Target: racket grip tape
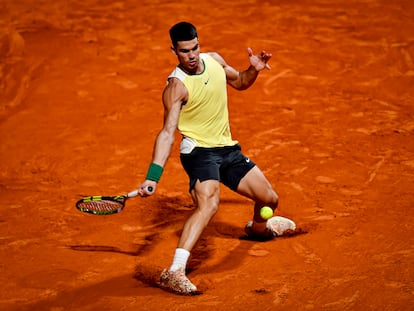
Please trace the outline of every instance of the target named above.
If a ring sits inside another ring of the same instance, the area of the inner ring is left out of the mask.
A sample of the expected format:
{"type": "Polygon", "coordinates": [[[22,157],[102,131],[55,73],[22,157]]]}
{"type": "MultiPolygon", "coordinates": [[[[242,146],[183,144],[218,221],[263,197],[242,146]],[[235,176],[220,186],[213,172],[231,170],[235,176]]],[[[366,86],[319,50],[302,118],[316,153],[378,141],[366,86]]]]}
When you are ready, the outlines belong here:
{"type": "MultiPolygon", "coordinates": [[[[136,190],[129,192],[127,195],[128,198],[136,197],[138,194],[139,190],[136,190]]],[[[152,193],[154,190],[152,186],[147,186],[145,190],[149,193],[152,193]]]]}

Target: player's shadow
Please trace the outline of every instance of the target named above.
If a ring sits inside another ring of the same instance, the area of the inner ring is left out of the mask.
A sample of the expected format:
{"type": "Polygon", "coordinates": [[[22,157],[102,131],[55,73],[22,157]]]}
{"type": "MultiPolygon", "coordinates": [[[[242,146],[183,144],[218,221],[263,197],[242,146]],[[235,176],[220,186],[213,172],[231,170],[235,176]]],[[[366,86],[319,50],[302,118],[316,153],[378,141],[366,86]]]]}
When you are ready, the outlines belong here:
{"type": "Polygon", "coordinates": [[[114,246],[102,245],[88,245],[82,244],[76,245],[72,245],[66,246],[70,249],[75,251],[94,252],[102,252],[115,253],[127,255],[132,256],[139,256],[148,251],[153,247],[152,241],[158,236],[158,232],[144,236],[145,243],[136,245],[136,249],[131,251],[123,250],[119,248],[114,246]]]}
{"type": "MultiPolygon", "coordinates": [[[[39,297],[38,301],[23,306],[17,304],[15,308],[12,307],[7,310],[14,311],[50,310],[95,310],[94,305],[96,302],[109,296],[123,298],[138,296],[145,297],[149,292],[137,289],[136,283],[131,274],[127,273],[113,277],[103,281],[83,286],[69,287],[53,295],[46,297],[39,297]]],[[[159,276],[161,270],[156,268],[148,267],[147,271],[147,275],[159,276]]],[[[147,284],[137,287],[143,289],[147,284]]],[[[151,292],[151,294],[156,295],[156,292],[151,292]]],[[[157,287],[156,282],[152,286],[157,287]]]]}
{"type": "MultiPolygon", "coordinates": [[[[136,244],[136,249],[130,250],[123,250],[118,247],[109,245],[97,245],[85,244],[67,245],[68,248],[75,251],[92,252],[99,252],[116,253],[131,256],[139,256],[151,250],[157,243],[161,242],[159,236],[163,229],[183,224],[184,220],[192,210],[191,199],[187,200],[179,196],[171,198],[171,197],[160,196],[155,201],[155,208],[152,209],[152,213],[148,210],[145,211],[145,219],[150,225],[144,225],[142,230],[146,232],[142,241],[138,244],[136,244]]],[[[181,231],[177,231],[178,236],[181,231]]]]}

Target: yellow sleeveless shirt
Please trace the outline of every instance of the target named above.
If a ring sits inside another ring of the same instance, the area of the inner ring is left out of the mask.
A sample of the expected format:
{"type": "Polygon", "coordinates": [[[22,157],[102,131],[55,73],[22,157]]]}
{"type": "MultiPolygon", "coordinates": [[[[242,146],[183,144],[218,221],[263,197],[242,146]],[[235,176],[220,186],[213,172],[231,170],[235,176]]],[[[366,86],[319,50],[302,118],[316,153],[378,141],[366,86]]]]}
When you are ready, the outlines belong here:
{"type": "Polygon", "coordinates": [[[168,78],[177,78],[181,80],[187,89],[189,95],[187,102],[183,104],[182,109],[179,116],[178,129],[183,136],[193,139],[198,147],[212,147],[231,146],[239,143],[232,139],[229,122],[229,117],[227,103],[227,89],[225,72],[222,66],[214,59],[209,55],[205,53],[201,53],[200,58],[204,63],[204,70],[201,74],[189,75],[177,66],[168,78]]]}

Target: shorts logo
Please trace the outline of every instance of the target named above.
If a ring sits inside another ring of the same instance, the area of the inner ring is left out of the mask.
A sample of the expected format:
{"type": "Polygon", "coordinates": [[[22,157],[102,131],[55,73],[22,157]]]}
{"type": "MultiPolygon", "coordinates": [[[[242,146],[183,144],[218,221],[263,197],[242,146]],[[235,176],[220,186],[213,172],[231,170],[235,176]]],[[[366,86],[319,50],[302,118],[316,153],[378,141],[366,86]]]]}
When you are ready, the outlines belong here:
{"type": "Polygon", "coordinates": [[[250,159],[248,158],[246,158],[246,163],[250,163],[250,159]]]}

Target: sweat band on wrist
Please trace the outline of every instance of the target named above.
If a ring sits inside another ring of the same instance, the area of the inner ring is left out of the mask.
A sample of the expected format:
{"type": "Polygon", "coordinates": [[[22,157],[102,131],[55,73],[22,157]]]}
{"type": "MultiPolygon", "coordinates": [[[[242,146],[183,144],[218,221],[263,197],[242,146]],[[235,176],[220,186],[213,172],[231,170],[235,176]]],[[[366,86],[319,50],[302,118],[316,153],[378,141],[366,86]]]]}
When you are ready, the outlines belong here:
{"type": "Polygon", "coordinates": [[[157,164],[153,163],[151,163],[148,169],[146,177],[147,180],[151,180],[157,182],[159,181],[161,176],[163,172],[163,167],[157,164]]]}

